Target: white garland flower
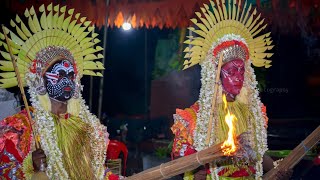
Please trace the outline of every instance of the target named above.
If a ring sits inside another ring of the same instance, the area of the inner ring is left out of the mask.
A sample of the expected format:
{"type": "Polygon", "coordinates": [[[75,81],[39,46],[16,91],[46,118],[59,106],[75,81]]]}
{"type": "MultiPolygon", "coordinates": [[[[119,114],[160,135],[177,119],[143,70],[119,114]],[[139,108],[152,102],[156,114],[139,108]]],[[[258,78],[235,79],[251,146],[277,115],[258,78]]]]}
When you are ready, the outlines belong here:
{"type": "MultiPolygon", "coordinates": [[[[45,110],[43,108],[40,104],[36,90],[32,83],[37,77],[32,73],[28,73],[26,77],[27,77],[27,83],[29,87],[29,93],[31,97],[32,106],[36,109],[35,115],[36,125],[35,130],[39,133],[41,141],[40,142],[43,149],[48,159],[47,164],[47,168],[46,173],[50,179],[55,179],[66,180],[70,179],[68,174],[64,167],[62,159],[62,153],[58,147],[57,140],[56,132],[53,119],[51,115],[45,110]]],[[[80,93],[80,102],[81,104],[79,117],[85,122],[92,126],[94,130],[90,134],[92,138],[90,143],[91,149],[93,153],[92,165],[97,179],[104,179],[104,164],[106,156],[106,148],[108,141],[108,135],[106,127],[100,124],[100,122],[98,118],[90,113],[80,93]]]]}
{"type": "MultiPolygon", "coordinates": [[[[244,39],[237,35],[231,34],[227,34],[220,39],[212,45],[212,47],[207,54],[206,58],[201,64],[201,82],[202,86],[200,90],[199,99],[199,110],[197,114],[197,118],[196,127],[194,131],[194,145],[197,151],[200,151],[207,147],[205,143],[208,128],[208,121],[210,117],[212,97],[214,93],[215,75],[217,67],[218,62],[218,58],[213,57],[213,51],[215,47],[224,42],[234,40],[240,41],[245,44],[246,44],[244,39]]],[[[250,121],[249,130],[251,134],[251,141],[256,148],[257,149],[258,159],[255,166],[256,172],[256,179],[260,179],[263,175],[262,160],[263,156],[267,149],[267,133],[266,128],[264,122],[264,118],[261,111],[261,106],[262,104],[259,97],[259,92],[257,88],[257,84],[253,69],[251,66],[251,62],[249,59],[245,64],[246,73],[245,74],[245,79],[243,87],[248,89],[249,103],[250,110],[252,111],[254,119],[250,121]]],[[[209,146],[213,144],[217,143],[216,135],[213,128],[211,135],[211,140],[209,146]]],[[[218,180],[217,171],[213,166],[212,171],[212,178],[218,180]]],[[[215,116],[213,120],[212,127],[213,127],[217,124],[217,120],[215,116]]]]}
{"type": "Polygon", "coordinates": [[[35,114],[36,125],[35,130],[39,133],[41,139],[40,144],[48,158],[47,164],[47,168],[46,173],[50,179],[60,179],[65,180],[70,179],[63,165],[62,160],[62,153],[58,147],[57,140],[54,123],[53,119],[48,112],[44,110],[39,101],[36,91],[35,87],[32,86],[32,81],[29,80],[29,76],[31,80],[33,74],[28,72],[27,77],[28,81],[27,81],[29,88],[29,93],[31,97],[31,102],[36,111],[35,114]]]}

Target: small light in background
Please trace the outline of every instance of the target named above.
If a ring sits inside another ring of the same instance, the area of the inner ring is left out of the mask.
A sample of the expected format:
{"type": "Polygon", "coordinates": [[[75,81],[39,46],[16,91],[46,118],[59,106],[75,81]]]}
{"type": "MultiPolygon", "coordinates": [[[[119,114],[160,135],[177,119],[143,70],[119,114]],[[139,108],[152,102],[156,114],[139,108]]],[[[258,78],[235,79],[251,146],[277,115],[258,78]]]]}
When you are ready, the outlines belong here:
{"type": "Polygon", "coordinates": [[[123,22],[122,28],[126,31],[130,30],[132,26],[131,25],[130,23],[126,22],[124,24],[123,22]]]}
{"type": "Polygon", "coordinates": [[[145,125],[143,129],[146,130],[146,126],[145,125]]]}

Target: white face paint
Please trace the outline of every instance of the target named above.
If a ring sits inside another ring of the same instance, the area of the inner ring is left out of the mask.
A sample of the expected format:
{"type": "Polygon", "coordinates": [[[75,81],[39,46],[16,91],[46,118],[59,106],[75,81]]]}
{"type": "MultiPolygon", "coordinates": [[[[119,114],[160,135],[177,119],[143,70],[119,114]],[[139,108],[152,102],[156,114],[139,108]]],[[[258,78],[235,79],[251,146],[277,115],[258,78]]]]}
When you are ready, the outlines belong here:
{"type": "Polygon", "coordinates": [[[63,60],[56,63],[52,66],[51,70],[49,69],[45,74],[45,78],[47,81],[46,88],[48,93],[51,98],[61,101],[66,101],[70,99],[73,95],[75,90],[75,82],[74,80],[76,75],[75,72],[73,65],[67,60],[63,60]]]}

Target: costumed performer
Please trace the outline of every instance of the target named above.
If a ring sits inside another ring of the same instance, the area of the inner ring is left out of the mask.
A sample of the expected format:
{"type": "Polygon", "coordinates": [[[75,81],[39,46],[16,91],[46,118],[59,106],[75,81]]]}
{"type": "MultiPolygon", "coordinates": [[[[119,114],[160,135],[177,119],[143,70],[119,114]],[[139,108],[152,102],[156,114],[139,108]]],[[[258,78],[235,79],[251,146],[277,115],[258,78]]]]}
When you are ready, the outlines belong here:
{"type": "MultiPolygon", "coordinates": [[[[267,149],[267,125],[268,119],[266,115],[266,107],[261,103],[254,70],[251,66],[270,68],[271,61],[267,59],[273,55],[268,51],[273,48],[272,41],[269,33],[258,35],[267,26],[257,13],[256,9],[252,11],[252,5],[234,0],[218,0],[216,1],[210,1],[211,6],[204,4],[200,12],[195,13],[198,18],[191,19],[195,27],[188,28],[195,36],[188,36],[189,40],[184,42],[189,45],[183,52],[186,52],[184,66],[184,70],[199,63],[201,67],[201,82],[202,86],[200,90],[199,100],[189,108],[183,109],[177,109],[174,115],[174,123],[171,129],[175,136],[172,150],[175,157],[185,156],[202,150],[209,146],[222,142],[227,139],[228,127],[225,122],[225,117],[227,113],[224,109],[223,99],[222,96],[225,95],[228,102],[228,109],[236,116],[235,127],[237,136],[241,134],[246,137],[249,142],[249,147],[243,147],[241,156],[234,156],[212,163],[207,170],[208,175],[204,174],[204,178],[219,179],[261,179],[263,174],[263,160],[269,165],[267,171],[272,167],[272,158],[264,156],[267,149]],[[208,144],[206,143],[213,98],[216,98],[213,114],[213,118],[211,135],[208,144]],[[215,82],[219,59],[222,54],[223,58],[219,82],[215,82]],[[214,97],[214,85],[218,83],[217,97],[214,97]]],[[[185,173],[185,179],[193,179],[199,177],[190,172],[185,173]]],[[[287,173],[280,173],[278,177],[287,176],[287,173]]]]}
{"type": "Polygon", "coordinates": [[[0,131],[1,149],[0,174],[6,179],[31,179],[34,174],[39,171],[44,171],[49,179],[116,179],[120,178],[111,173],[105,165],[108,137],[107,128],[100,123],[96,116],[90,113],[81,95],[82,87],[79,82],[83,75],[102,76],[101,72],[96,72],[104,69],[103,64],[98,60],[104,57],[99,52],[103,48],[95,45],[101,41],[96,38],[99,34],[93,33],[94,27],[90,26],[91,21],[87,21],[85,17],[80,17],[80,13],[74,13],[74,9],[68,9],[64,6],[55,5],[51,4],[47,6],[41,5],[39,10],[42,15],[38,17],[34,8],[26,9],[24,13],[24,20],[18,16],[10,22],[12,29],[5,28],[5,32],[9,38],[9,45],[5,41],[4,34],[0,34],[1,44],[4,48],[0,53],[4,59],[0,61],[0,69],[7,72],[0,73],[1,88],[7,88],[17,86],[18,84],[7,46],[12,46],[12,53],[16,57],[20,75],[23,79],[23,85],[27,85],[33,109],[33,120],[28,119],[25,111],[1,121],[0,131]],[[35,139],[39,140],[42,149],[35,150],[33,147],[35,139]],[[31,127],[33,123],[35,133],[40,137],[32,137],[31,127]]]}

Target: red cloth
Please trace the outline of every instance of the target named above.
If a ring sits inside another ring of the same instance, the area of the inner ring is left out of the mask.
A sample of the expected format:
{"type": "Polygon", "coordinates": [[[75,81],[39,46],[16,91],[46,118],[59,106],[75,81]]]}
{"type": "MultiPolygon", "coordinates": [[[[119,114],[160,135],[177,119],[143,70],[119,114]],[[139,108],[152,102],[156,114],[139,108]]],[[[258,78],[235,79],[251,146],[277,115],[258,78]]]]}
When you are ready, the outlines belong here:
{"type": "MultiPolygon", "coordinates": [[[[200,12],[200,7],[203,7],[202,3],[210,4],[208,0],[187,1],[185,0],[159,0],[155,1],[127,0],[110,0],[108,7],[105,0],[85,1],[79,3],[79,0],[69,0],[67,1],[59,1],[60,7],[67,5],[67,8],[75,8],[75,13],[80,13],[94,23],[98,27],[102,27],[106,21],[106,13],[108,17],[108,22],[111,27],[118,26],[125,21],[128,21],[132,23],[133,27],[144,27],[151,28],[158,26],[160,29],[164,27],[168,28],[185,27],[191,25],[191,21],[189,19],[195,16],[194,11],[200,12]],[[121,21],[117,23],[117,18],[121,12],[122,16],[121,21]]],[[[320,23],[320,16],[312,16],[312,13],[319,10],[320,0],[304,0],[297,4],[295,0],[286,1],[287,4],[283,4],[281,0],[274,0],[262,3],[261,0],[257,0],[256,4],[259,10],[268,23],[272,23],[274,29],[286,32],[289,28],[294,31],[297,31],[296,23],[301,13],[304,19],[310,22],[309,27],[319,27],[320,23]]],[[[53,2],[50,0],[29,0],[27,1],[5,1],[4,5],[14,13],[18,13],[23,14],[26,8],[30,8],[32,5],[38,13],[38,7],[43,4],[47,5],[53,2]]],[[[52,5],[57,5],[57,2],[52,5]]]]}
{"type": "Polygon", "coordinates": [[[119,141],[115,140],[110,140],[109,145],[108,143],[107,154],[107,159],[118,159],[121,152],[123,153],[123,159],[124,163],[123,168],[123,175],[125,175],[126,169],[126,163],[128,155],[128,150],[125,144],[119,141]]]}
{"type": "MultiPolygon", "coordinates": [[[[30,151],[30,144],[32,136],[31,135],[31,130],[27,116],[26,111],[24,110],[19,113],[12,116],[6,118],[0,122],[0,177],[4,177],[6,179],[11,179],[15,177],[9,177],[9,173],[12,176],[16,176],[17,179],[23,179],[23,175],[21,167],[23,160],[30,151]]],[[[29,109],[32,111],[32,108],[29,109]]]]}
{"type": "MultiPolygon", "coordinates": [[[[232,173],[229,177],[246,177],[252,175],[250,174],[255,174],[256,171],[255,170],[251,165],[249,168],[249,170],[252,172],[248,173],[247,169],[243,168],[242,168],[239,170],[232,173]]],[[[221,176],[222,176],[229,171],[228,168],[225,168],[219,172],[218,175],[221,176]]]]}
{"type": "MultiPolygon", "coordinates": [[[[9,176],[10,172],[15,168],[16,168],[20,165],[21,165],[23,160],[16,148],[15,144],[10,140],[6,140],[4,146],[4,147],[0,153],[1,154],[0,159],[0,176],[6,178],[4,179],[9,180],[12,178],[10,177],[9,176]]],[[[21,167],[20,169],[19,167],[14,175],[19,179],[23,179],[23,175],[21,167]]]]}
{"type": "Polygon", "coordinates": [[[320,165],[320,154],[318,154],[313,161],[315,165],[320,165]]]}
{"type": "Polygon", "coordinates": [[[120,179],[119,176],[115,175],[116,174],[112,174],[108,176],[108,180],[119,180],[120,179]]]}

